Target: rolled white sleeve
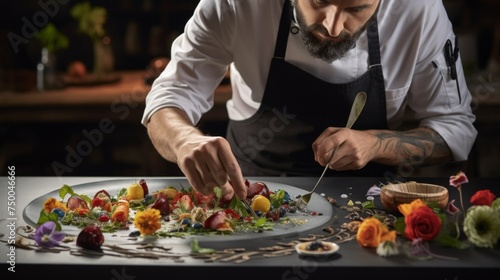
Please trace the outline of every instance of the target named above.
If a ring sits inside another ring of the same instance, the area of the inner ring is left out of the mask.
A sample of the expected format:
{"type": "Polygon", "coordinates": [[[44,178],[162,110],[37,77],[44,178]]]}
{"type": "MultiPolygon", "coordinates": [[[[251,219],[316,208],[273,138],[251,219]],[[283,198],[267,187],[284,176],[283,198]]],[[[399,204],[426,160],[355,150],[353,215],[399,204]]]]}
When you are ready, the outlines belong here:
{"type": "Polygon", "coordinates": [[[422,35],[418,44],[420,52],[415,63],[415,68],[408,94],[408,105],[415,113],[415,117],[419,122],[420,126],[430,128],[437,132],[446,142],[456,161],[463,161],[467,159],[477,135],[477,131],[473,125],[475,118],[471,106],[472,98],[467,86],[460,59],[457,60],[458,88],[457,81],[451,78],[450,71],[445,59],[444,45],[448,39],[455,44],[455,36],[441,1],[432,1],[435,3],[427,8],[421,29],[422,35]]]}

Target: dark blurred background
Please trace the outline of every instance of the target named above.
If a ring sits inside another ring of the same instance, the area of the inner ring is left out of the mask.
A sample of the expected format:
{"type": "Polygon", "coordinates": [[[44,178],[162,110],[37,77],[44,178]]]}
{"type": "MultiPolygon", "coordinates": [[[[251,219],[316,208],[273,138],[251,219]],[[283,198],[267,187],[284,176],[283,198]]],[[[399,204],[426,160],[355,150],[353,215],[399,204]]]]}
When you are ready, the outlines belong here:
{"type": "MultiPolygon", "coordinates": [[[[194,0],[125,0],[123,1],[89,1],[92,5],[106,8],[107,14],[105,29],[110,38],[114,56],[115,56],[115,69],[144,69],[150,59],[159,56],[169,56],[169,46],[172,40],[182,32],[185,23],[189,18],[198,2],[194,0]]],[[[24,18],[37,27],[37,22],[43,22],[45,17],[70,39],[70,48],[58,52],[58,70],[65,70],[68,64],[73,60],[81,60],[90,68],[93,62],[92,43],[88,37],[77,30],[78,22],[70,14],[70,10],[76,3],[85,2],[80,0],[43,0],[35,1],[22,0],[18,1],[2,1],[1,6],[2,17],[0,18],[2,42],[1,68],[34,69],[40,58],[40,43],[35,39],[28,39],[27,43],[19,44],[19,53],[14,53],[13,48],[9,42],[5,40],[8,34],[12,32],[22,36],[23,26],[27,24],[24,18]],[[45,3],[51,10],[58,9],[53,14],[47,13],[39,2],[45,3]]]]}
{"type": "MultiPolygon", "coordinates": [[[[134,90],[132,86],[122,85],[134,77],[143,94],[147,91],[147,78],[151,73],[151,62],[159,58],[166,59],[170,58],[170,44],[183,30],[184,25],[197,5],[198,0],[134,0],[112,1],[42,0],[36,1],[0,1],[0,111],[0,163],[1,173],[6,174],[8,164],[16,166],[19,176],[171,176],[182,175],[177,167],[164,161],[154,150],[140,121],[143,108],[143,100],[132,104],[122,99],[120,104],[129,105],[132,113],[123,118],[112,119],[115,129],[110,133],[104,133],[99,142],[87,147],[83,144],[90,142],[89,133],[98,129],[105,114],[110,112],[110,105],[99,99],[99,92],[106,94],[130,95],[134,90]],[[90,74],[94,66],[94,52],[92,40],[85,34],[78,31],[78,22],[70,14],[71,8],[82,1],[107,9],[107,18],[104,27],[107,35],[108,67],[110,72],[117,73],[124,92],[113,93],[112,84],[76,85],[40,93],[36,88],[36,69],[41,57],[41,42],[32,36],[49,22],[53,24],[69,39],[69,47],[56,51],[55,68],[58,73],[68,74],[70,65],[76,61],[80,62],[90,74]],[[82,100],[95,95],[92,100],[82,100]],[[72,113],[65,118],[66,111],[72,113]]],[[[497,130],[500,119],[495,111],[499,108],[500,85],[499,72],[500,24],[498,19],[499,1],[489,0],[476,1],[444,0],[445,4],[460,40],[461,53],[471,92],[475,95],[474,108],[478,118],[477,127],[481,134],[468,162],[414,170],[410,175],[443,176],[443,172],[453,172],[457,169],[465,169],[473,176],[497,176],[500,164],[499,135],[497,130]]],[[[221,101],[213,110],[213,115],[202,120],[199,126],[210,134],[224,135],[226,122],[225,107],[221,101]]]]}

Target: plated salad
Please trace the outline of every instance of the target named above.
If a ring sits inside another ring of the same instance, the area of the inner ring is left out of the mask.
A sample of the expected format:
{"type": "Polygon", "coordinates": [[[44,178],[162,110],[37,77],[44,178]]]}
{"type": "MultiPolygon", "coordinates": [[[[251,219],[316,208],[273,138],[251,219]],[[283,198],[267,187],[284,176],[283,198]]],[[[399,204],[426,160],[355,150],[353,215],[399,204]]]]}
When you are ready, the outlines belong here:
{"type": "Polygon", "coordinates": [[[213,194],[207,196],[195,191],[192,187],[178,186],[168,186],[155,190],[150,190],[146,179],[141,179],[119,189],[118,193],[110,193],[109,190],[103,189],[91,194],[76,193],[70,185],[63,185],[59,190],[59,197],[49,197],[44,202],[37,224],[42,224],[47,221],[53,221],[60,225],[73,226],[79,228],[98,227],[100,231],[110,233],[123,230],[128,230],[130,236],[153,236],[163,237],[184,236],[188,234],[201,234],[205,235],[222,234],[232,234],[240,232],[255,232],[271,230],[278,224],[299,224],[304,223],[305,219],[293,219],[290,214],[298,211],[295,205],[296,200],[291,198],[288,192],[283,189],[270,190],[265,182],[257,181],[251,182],[246,179],[245,183],[248,188],[246,200],[242,201],[235,197],[230,200],[223,199],[221,189],[215,188],[213,194]]]}

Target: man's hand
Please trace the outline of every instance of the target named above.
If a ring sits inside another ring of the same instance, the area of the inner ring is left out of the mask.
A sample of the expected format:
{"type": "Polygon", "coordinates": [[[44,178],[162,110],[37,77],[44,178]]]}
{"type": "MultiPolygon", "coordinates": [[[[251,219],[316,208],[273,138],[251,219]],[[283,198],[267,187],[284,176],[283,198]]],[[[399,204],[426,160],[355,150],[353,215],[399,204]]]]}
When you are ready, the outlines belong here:
{"type": "Polygon", "coordinates": [[[177,162],[181,170],[185,174],[193,188],[205,195],[212,193],[215,187],[222,187],[224,195],[226,199],[230,199],[235,193],[240,198],[246,198],[246,189],[239,165],[231,150],[230,146],[226,139],[219,137],[194,135],[186,140],[176,153],[177,162]]]}
{"type": "Polygon", "coordinates": [[[422,127],[406,131],[376,130],[368,130],[362,131],[343,128],[329,127],[315,140],[312,146],[316,161],[323,166],[326,165],[334,148],[338,149],[330,165],[331,169],[340,171],[347,170],[355,170],[363,168],[367,163],[372,161],[387,165],[396,166],[400,164],[410,164],[416,166],[425,166],[451,160],[453,159],[451,152],[445,141],[440,135],[430,128],[422,127]]]}
{"type": "Polygon", "coordinates": [[[363,168],[374,156],[373,146],[376,140],[374,136],[364,132],[345,128],[329,127],[316,139],[312,146],[316,161],[322,166],[326,166],[334,149],[337,149],[334,156],[331,161],[330,168],[337,171],[356,170],[363,168]]]}
{"type": "Polygon", "coordinates": [[[149,136],[156,149],[162,157],[169,161],[177,163],[181,170],[187,178],[191,186],[196,190],[205,195],[212,193],[215,187],[219,187],[223,190],[223,194],[226,199],[231,199],[235,193],[240,199],[245,198],[247,190],[239,165],[231,150],[230,146],[225,138],[205,135],[192,124],[187,116],[182,110],[175,108],[164,108],[157,111],[151,118],[147,126],[149,136]]]}

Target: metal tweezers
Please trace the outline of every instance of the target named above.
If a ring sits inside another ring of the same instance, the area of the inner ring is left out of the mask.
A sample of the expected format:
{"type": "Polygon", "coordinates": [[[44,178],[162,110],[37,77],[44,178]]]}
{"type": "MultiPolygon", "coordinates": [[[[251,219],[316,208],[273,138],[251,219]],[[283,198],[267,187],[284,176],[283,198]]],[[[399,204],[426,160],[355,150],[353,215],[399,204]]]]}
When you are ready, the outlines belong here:
{"type": "Polygon", "coordinates": [[[256,218],[260,218],[259,217],[256,213],[251,207],[245,199],[239,201],[242,201],[244,203],[249,210],[251,215],[256,218]]]}

